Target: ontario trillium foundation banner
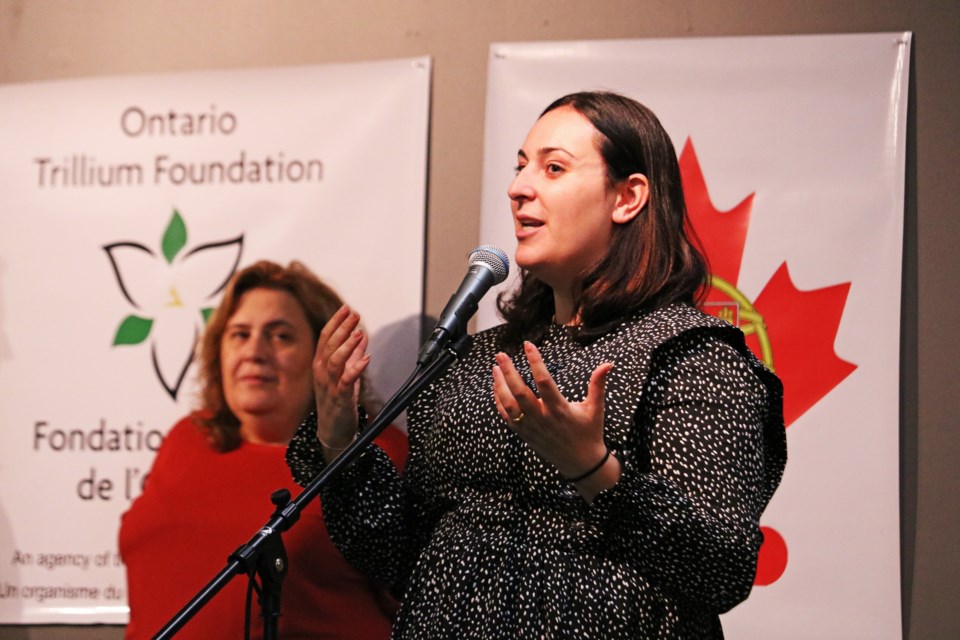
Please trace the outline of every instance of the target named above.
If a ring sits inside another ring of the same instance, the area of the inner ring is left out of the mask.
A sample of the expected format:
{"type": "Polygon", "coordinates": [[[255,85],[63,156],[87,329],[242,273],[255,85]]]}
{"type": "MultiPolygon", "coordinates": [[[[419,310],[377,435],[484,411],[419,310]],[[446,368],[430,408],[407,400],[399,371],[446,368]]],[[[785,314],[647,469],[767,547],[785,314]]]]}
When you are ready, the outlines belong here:
{"type": "MultiPolygon", "coordinates": [[[[704,309],[742,327],[752,348],[784,381],[789,456],[783,481],[761,521],[765,537],[754,588],[748,600],[721,617],[729,638],[826,639],[900,639],[901,633],[899,509],[899,335],[907,93],[911,33],[497,44],[490,50],[481,229],[482,239],[512,252],[515,242],[507,192],[519,147],[541,111],[557,97],[580,90],[603,89],[626,93],[657,113],[677,148],[690,217],[711,263],[712,284],[704,309]]],[[[491,291],[478,313],[481,328],[497,323],[491,291]]]]}
{"type": "MultiPolygon", "coordinates": [[[[120,517],[141,489],[167,429],[198,404],[193,349],[231,274],[256,260],[302,261],[362,313],[371,341],[373,386],[385,397],[393,393],[416,361],[422,298],[430,59],[418,58],[367,63],[121,77],[0,86],[0,350],[0,623],[126,623],[125,574],[116,545],[120,517]]],[[[274,508],[264,495],[264,522],[274,508]]],[[[191,549],[170,562],[190,562],[191,549]]]]}

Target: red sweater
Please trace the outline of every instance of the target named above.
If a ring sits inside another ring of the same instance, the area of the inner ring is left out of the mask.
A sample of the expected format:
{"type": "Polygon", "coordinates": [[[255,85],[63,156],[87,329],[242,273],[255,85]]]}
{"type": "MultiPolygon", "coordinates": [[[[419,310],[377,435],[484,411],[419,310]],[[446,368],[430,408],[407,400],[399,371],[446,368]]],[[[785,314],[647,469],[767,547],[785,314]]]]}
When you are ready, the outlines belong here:
{"type": "MultiPolygon", "coordinates": [[[[223,454],[211,448],[197,424],[188,416],[171,429],[157,455],[144,491],[122,517],[118,546],[126,565],[130,621],[125,634],[128,639],[150,638],[228,564],[228,556],[249,539],[267,520],[275,509],[268,498],[273,491],[286,487],[294,497],[300,492],[285,462],[286,447],[243,443],[238,449],[223,454]]],[[[388,638],[396,605],[387,592],[352,568],[332,545],[323,522],[319,499],[312,502],[302,511],[300,519],[282,536],[291,567],[283,583],[279,632],[281,638],[339,638],[373,639],[388,638]]],[[[177,633],[177,639],[243,638],[244,612],[248,578],[237,575],[177,633]]],[[[376,441],[400,465],[406,456],[406,435],[390,426],[376,441]]],[[[261,638],[262,622],[254,592],[251,615],[252,638],[261,638]]]]}

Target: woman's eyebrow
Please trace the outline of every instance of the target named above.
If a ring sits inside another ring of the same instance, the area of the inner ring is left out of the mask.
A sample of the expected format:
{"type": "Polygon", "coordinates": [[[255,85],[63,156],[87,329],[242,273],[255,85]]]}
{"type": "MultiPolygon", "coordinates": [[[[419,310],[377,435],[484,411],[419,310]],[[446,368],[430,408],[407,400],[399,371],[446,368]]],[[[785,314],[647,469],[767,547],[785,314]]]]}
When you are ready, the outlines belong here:
{"type": "MultiPolygon", "coordinates": [[[[572,158],[576,158],[576,156],[566,149],[561,147],[542,147],[536,150],[536,155],[541,156],[547,155],[553,152],[560,152],[566,154],[572,158]]],[[[517,153],[518,157],[527,160],[529,159],[526,153],[521,148],[517,153]]]]}
{"type": "MultiPolygon", "coordinates": [[[[286,327],[293,328],[294,324],[287,319],[279,318],[280,319],[271,320],[265,323],[263,326],[268,329],[280,327],[286,327]]],[[[232,322],[227,323],[227,328],[251,328],[252,323],[240,321],[232,322]]]]}
{"type": "Polygon", "coordinates": [[[290,321],[286,319],[281,318],[281,319],[272,320],[265,324],[265,328],[271,329],[281,327],[290,328],[294,328],[295,325],[290,321]]]}

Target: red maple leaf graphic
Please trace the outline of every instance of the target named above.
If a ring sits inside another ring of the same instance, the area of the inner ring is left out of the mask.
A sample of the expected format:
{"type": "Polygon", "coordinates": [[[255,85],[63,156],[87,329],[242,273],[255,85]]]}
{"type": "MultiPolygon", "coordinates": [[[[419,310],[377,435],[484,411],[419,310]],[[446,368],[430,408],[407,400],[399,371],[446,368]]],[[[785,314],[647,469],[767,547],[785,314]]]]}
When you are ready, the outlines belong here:
{"type": "MultiPolygon", "coordinates": [[[[713,282],[704,305],[704,311],[713,312],[743,329],[750,349],[778,374],[784,386],[784,420],[787,427],[826,395],[857,367],[839,358],[833,347],[850,286],[844,283],[809,291],[798,290],[790,278],[786,262],[781,264],[754,301],[749,301],[737,288],[746,238],[752,210],[753,194],[747,196],[729,211],[722,212],[713,207],[692,141],[687,139],[679,159],[685,197],[691,225],[709,262],[713,282]]],[[[760,550],[755,585],[768,585],[780,578],[787,566],[788,547],[784,538],[775,528],[763,526],[764,542],[760,550]]]]}
{"type": "MultiPolygon", "coordinates": [[[[723,307],[736,307],[733,321],[744,329],[751,349],[777,373],[784,385],[784,417],[787,427],[834,388],[857,367],[837,357],[833,346],[850,285],[846,283],[803,292],[793,285],[785,261],[772,276],[754,302],[732,299],[729,291],[713,286],[707,295],[705,308],[708,312],[723,307]]],[[[687,139],[679,159],[685,196],[690,220],[709,262],[712,275],[735,288],[738,282],[746,236],[752,211],[753,193],[727,212],[718,211],[711,202],[704,177],[691,140],[687,139]]]]}

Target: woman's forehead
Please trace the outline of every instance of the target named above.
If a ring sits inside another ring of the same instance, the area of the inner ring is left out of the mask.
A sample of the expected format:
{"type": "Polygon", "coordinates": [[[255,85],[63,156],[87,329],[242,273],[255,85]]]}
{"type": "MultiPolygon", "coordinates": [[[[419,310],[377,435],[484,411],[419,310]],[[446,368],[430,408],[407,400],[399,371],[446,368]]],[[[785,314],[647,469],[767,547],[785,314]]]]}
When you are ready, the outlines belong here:
{"type": "Polygon", "coordinates": [[[597,138],[599,133],[590,121],[578,111],[569,106],[563,106],[546,113],[533,125],[519,152],[529,157],[560,151],[576,157],[598,151],[597,138]]]}

